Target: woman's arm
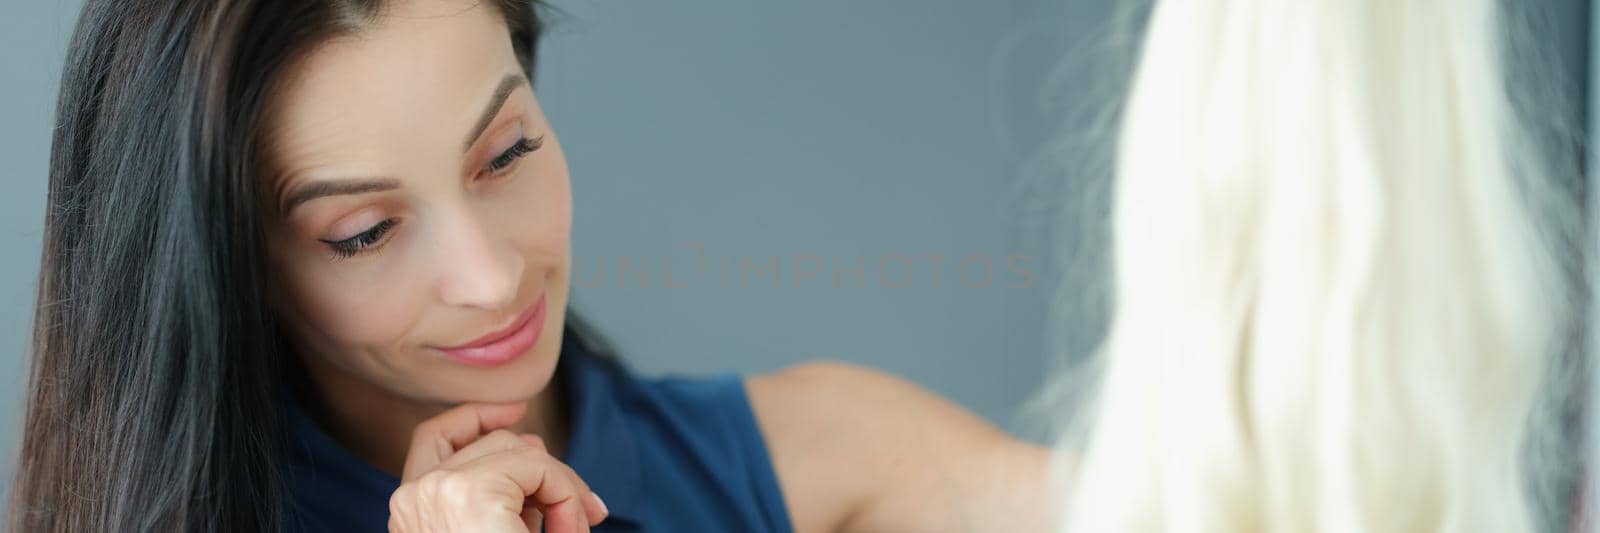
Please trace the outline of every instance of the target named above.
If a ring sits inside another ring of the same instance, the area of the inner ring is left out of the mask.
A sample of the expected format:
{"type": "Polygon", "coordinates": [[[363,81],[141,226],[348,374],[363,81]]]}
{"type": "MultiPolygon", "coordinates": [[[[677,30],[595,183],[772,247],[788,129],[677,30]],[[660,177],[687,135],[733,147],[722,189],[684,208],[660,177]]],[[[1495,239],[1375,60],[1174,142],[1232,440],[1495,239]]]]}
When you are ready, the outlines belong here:
{"type": "Polygon", "coordinates": [[[1045,531],[1053,528],[1052,499],[1047,492],[1049,450],[1011,437],[971,413],[909,382],[869,369],[841,363],[808,363],[771,375],[750,378],[746,384],[797,532],[928,532],[1045,531]]]}

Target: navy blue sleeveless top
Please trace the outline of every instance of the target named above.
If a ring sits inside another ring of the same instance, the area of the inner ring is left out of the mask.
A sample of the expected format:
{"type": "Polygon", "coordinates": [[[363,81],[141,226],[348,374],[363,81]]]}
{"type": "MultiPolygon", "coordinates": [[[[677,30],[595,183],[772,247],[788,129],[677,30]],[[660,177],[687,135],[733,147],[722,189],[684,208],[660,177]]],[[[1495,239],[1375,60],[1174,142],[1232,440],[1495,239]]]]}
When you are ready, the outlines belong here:
{"type": "MultiPolygon", "coordinates": [[[[739,375],[724,374],[700,378],[640,379],[613,364],[585,352],[569,335],[563,344],[556,375],[565,382],[572,426],[563,461],[575,470],[607,504],[610,516],[593,532],[792,532],[791,524],[769,457],[739,375]]],[[[399,486],[399,480],[353,456],[295,407],[294,401],[286,401],[286,458],[290,508],[287,523],[291,531],[377,532],[387,529],[389,495],[399,486]]]]}

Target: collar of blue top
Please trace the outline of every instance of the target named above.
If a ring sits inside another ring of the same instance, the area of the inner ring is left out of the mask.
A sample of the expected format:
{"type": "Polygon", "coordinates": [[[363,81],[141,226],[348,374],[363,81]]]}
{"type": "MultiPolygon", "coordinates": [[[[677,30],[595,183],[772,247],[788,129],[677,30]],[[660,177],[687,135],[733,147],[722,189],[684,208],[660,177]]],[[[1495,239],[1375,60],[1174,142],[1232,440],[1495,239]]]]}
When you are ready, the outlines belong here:
{"type": "MultiPolygon", "coordinates": [[[[620,521],[638,524],[643,484],[642,461],[638,441],[625,421],[617,395],[630,377],[620,364],[589,352],[566,330],[555,376],[564,384],[571,430],[562,461],[575,470],[594,492],[602,497],[610,513],[606,522],[620,521]]],[[[289,400],[286,405],[289,430],[300,438],[317,442],[319,448],[340,456],[333,459],[361,472],[357,476],[368,481],[360,483],[374,491],[392,491],[400,482],[397,478],[359,459],[321,430],[289,400]]]]}

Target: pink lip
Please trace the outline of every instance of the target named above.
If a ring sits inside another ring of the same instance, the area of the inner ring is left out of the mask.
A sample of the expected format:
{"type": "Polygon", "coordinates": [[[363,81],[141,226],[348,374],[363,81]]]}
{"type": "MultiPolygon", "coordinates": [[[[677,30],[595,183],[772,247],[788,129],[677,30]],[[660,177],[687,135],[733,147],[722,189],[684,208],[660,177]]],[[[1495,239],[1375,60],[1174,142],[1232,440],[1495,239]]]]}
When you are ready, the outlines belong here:
{"type": "Polygon", "coordinates": [[[463,363],[475,366],[490,367],[501,365],[514,359],[522,354],[535,344],[540,335],[545,319],[545,298],[542,293],[535,303],[516,317],[512,324],[505,328],[485,335],[468,343],[459,346],[437,349],[451,358],[463,363]]]}

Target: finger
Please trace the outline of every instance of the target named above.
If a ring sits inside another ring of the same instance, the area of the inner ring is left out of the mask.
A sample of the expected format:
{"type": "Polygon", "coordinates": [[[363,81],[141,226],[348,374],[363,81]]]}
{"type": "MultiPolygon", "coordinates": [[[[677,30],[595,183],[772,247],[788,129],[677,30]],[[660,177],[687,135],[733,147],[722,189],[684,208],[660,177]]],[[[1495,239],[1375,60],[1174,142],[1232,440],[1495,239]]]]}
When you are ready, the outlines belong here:
{"type": "Polygon", "coordinates": [[[587,521],[582,519],[583,509],[576,501],[568,500],[546,507],[543,512],[546,518],[546,533],[589,533],[590,529],[587,521]]]}
{"type": "Polygon", "coordinates": [[[526,408],[524,403],[500,404],[466,403],[451,409],[418,425],[414,432],[402,474],[402,481],[408,481],[425,472],[432,470],[440,463],[484,434],[510,425],[520,419],[526,408]]]}
{"type": "Polygon", "coordinates": [[[590,533],[591,530],[590,523],[586,516],[586,512],[581,502],[588,500],[584,497],[571,505],[571,517],[577,527],[577,533],[590,533]]]}
{"type": "Polygon", "coordinates": [[[530,532],[537,533],[542,532],[543,515],[539,511],[536,505],[528,505],[524,507],[521,515],[525,525],[527,526],[530,532]]]}
{"type": "MultiPolygon", "coordinates": [[[[577,484],[580,491],[587,494],[578,499],[584,508],[584,516],[591,525],[598,525],[611,514],[610,509],[606,509],[605,503],[589,484],[569,465],[564,463],[562,465],[577,484]]],[[[544,450],[544,439],[539,439],[539,435],[523,434],[519,436],[534,447],[544,450]]],[[[466,454],[466,449],[461,451],[466,454]]]]}
{"type": "Polygon", "coordinates": [[[402,485],[391,495],[389,503],[390,517],[388,526],[391,533],[416,531],[420,530],[420,522],[411,503],[414,499],[416,487],[409,485],[402,485]]]}
{"type": "Polygon", "coordinates": [[[556,460],[556,465],[562,473],[576,486],[577,500],[583,511],[583,517],[588,524],[598,524],[609,514],[602,500],[592,490],[577,472],[565,463],[556,460]]]}
{"type": "Polygon", "coordinates": [[[555,460],[527,445],[520,448],[488,455],[449,469],[437,469],[421,476],[416,483],[429,488],[430,499],[443,504],[456,512],[477,513],[467,508],[475,508],[480,511],[511,508],[519,525],[536,532],[538,524],[529,524],[531,507],[542,520],[545,532],[576,531],[570,524],[574,521],[563,515],[576,506],[576,485],[564,475],[555,460]]]}
{"type": "Polygon", "coordinates": [[[512,485],[506,490],[514,490],[540,508],[546,515],[547,523],[551,518],[548,507],[567,501],[575,502],[587,492],[581,489],[580,483],[563,464],[546,454],[530,447],[525,447],[491,454],[455,467],[457,471],[471,473],[483,482],[492,484],[496,481],[508,482],[512,485]]]}
{"type": "Polygon", "coordinates": [[[609,516],[609,512],[603,501],[597,493],[589,492],[588,497],[584,499],[584,508],[591,526],[598,525],[609,516]]]}
{"type": "Polygon", "coordinates": [[[529,442],[517,434],[504,429],[498,429],[491,432],[459,449],[453,454],[437,464],[434,468],[453,468],[491,454],[519,448],[527,448],[532,446],[529,442]]]}
{"type": "Polygon", "coordinates": [[[582,516],[589,525],[596,525],[605,519],[609,513],[602,500],[572,468],[564,463],[559,463],[562,469],[578,487],[579,496],[578,502],[583,511],[582,516]]]}
{"type": "Polygon", "coordinates": [[[578,519],[586,525],[599,524],[609,514],[603,503],[592,491],[585,481],[569,466],[550,456],[544,447],[542,439],[535,435],[525,434],[520,435],[501,429],[493,431],[460,449],[437,465],[434,469],[451,469],[462,470],[494,467],[489,465],[495,463],[480,463],[476,460],[492,455],[519,449],[531,449],[544,460],[552,462],[552,476],[565,476],[565,481],[574,487],[573,493],[581,511],[578,519]]]}

